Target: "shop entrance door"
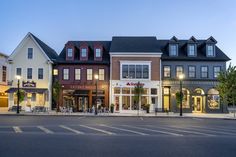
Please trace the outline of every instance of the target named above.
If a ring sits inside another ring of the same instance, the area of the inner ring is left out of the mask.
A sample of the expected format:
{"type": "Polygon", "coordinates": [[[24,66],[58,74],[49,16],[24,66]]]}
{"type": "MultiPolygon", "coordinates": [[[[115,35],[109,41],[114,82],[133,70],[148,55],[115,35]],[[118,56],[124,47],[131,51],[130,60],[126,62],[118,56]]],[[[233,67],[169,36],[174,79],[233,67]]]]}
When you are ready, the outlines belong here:
{"type": "Polygon", "coordinates": [[[194,96],[193,99],[193,105],[194,103],[193,110],[195,112],[202,112],[202,96],[194,96]]]}
{"type": "Polygon", "coordinates": [[[84,97],[79,96],[78,99],[78,106],[77,107],[79,112],[83,112],[87,111],[88,107],[88,97],[86,96],[82,96],[84,97]]]}

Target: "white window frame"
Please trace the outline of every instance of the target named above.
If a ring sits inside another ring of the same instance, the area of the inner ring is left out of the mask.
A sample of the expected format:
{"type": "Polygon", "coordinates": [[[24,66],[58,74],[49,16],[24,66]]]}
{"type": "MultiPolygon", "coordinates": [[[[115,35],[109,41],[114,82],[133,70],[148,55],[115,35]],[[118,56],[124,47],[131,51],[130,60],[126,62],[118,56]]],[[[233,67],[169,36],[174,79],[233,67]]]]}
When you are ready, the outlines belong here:
{"type": "Polygon", "coordinates": [[[101,48],[96,48],[95,51],[95,56],[96,58],[100,58],[101,56],[101,48]],[[97,53],[99,53],[99,56],[97,56],[97,53]],[[98,50],[99,50],[99,51],[98,52],[98,50]]]}
{"type": "Polygon", "coordinates": [[[104,80],[105,78],[105,69],[99,69],[99,80],[104,80]]]}
{"type": "Polygon", "coordinates": [[[69,80],[69,68],[64,68],[63,71],[63,80],[69,80]]]}
{"type": "Polygon", "coordinates": [[[88,81],[93,80],[93,69],[89,68],[88,70],[87,68],[87,80],[90,80],[88,81]]]}
{"type": "Polygon", "coordinates": [[[67,57],[69,58],[73,57],[73,49],[71,48],[67,48],[67,57]]]}
{"type": "Polygon", "coordinates": [[[75,74],[75,80],[81,80],[81,69],[79,68],[75,68],[75,72],[74,70],[75,74]]]}
{"type": "Polygon", "coordinates": [[[176,44],[170,44],[169,47],[169,56],[178,56],[178,45],[176,44]],[[175,53],[175,55],[172,50],[174,49],[171,47],[175,47],[175,51],[176,49],[175,53]]]}
{"type": "Polygon", "coordinates": [[[190,44],[188,45],[188,56],[196,56],[196,45],[195,44],[190,44]],[[193,54],[191,52],[193,52],[193,54]],[[194,48],[192,49],[192,48],[194,48]],[[193,50],[193,51],[192,50],[193,50]]]}
{"type": "Polygon", "coordinates": [[[214,57],[215,55],[215,50],[214,45],[207,45],[206,48],[207,57],[214,57]],[[209,55],[209,47],[212,47],[212,54],[209,55]]]}
{"type": "Polygon", "coordinates": [[[81,51],[81,57],[83,58],[87,57],[87,48],[82,48],[81,51]],[[85,53],[85,56],[82,55],[85,53]]]}

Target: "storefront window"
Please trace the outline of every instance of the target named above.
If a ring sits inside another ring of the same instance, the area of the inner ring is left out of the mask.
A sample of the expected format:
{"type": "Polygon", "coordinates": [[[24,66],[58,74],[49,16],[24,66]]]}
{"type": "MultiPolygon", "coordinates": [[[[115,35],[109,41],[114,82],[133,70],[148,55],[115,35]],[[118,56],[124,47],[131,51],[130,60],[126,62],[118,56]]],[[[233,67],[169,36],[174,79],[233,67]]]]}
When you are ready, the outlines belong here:
{"type": "Polygon", "coordinates": [[[208,92],[207,100],[208,102],[208,107],[211,109],[219,109],[220,107],[220,99],[219,92],[215,89],[210,89],[208,92]]]}
{"type": "Polygon", "coordinates": [[[122,109],[125,110],[129,110],[130,108],[130,96],[122,96],[122,109]]]}
{"type": "Polygon", "coordinates": [[[120,88],[119,87],[115,87],[114,90],[114,94],[120,94],[120,88]]]}
{"type": "Polygon", "coordinates": [[[151,88],[151,93],[152,95],[156,95],[157,93],[157,89],[155,88],[151,88]]]}
{"type": "Polygon", "coordinates": [[[149,93],[147,88],[144,88],[143,90],[143,94],[146,95],[149,93]]]}
{"type": "Polygon", "coordinates": [[[144,109],[145,109],[145,107],[148,103],[148,97],[144,96],[142,96],[141,99],[141,108],[144,109]]]}
{"type": "Polygon", "coordinates": [[[122,94],[130,94],[130,88],[122,88],[122,94]]]}
{"type": "Polygon", "coordinates": [[[186,89],[184,89],[182,90],[183,94],[183,104],[182,102],[183,108],[190,108],[190,98],[189,91],[186,89]]]}
{"type": "Polygon", "coordinates": [[[132,100],[131,101],[132,105],[131,103],[131,109],[133,110],[137,110],[138,108],[138,102],[136,97],[134,96],[132,96],[131,98],[132,100]]]}

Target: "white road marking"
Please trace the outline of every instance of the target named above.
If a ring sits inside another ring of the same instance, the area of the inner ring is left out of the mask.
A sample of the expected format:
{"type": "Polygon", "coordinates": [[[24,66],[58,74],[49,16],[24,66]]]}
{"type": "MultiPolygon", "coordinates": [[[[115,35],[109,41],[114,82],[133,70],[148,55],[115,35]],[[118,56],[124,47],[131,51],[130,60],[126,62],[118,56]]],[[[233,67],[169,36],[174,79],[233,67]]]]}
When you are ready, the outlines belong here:
{"type": "Polygon", "coordinates": [[[176,136],[184,136],[181,134],[175,133],[158,130],[155,130],[147,128],[143,128],[134,126],[123,125],[127,127],[134,128],[144,130],[154,132],[165,134],[176,136]]]}
{"type": "Polygon", "coordinates": [[[68,130],[77,134],[85,134],[83,132],[73,129],[69,127],[62,125],[60,125],[58,126],[64,129],[68,130]]]}
{"type": "Polygon", "coordinates": [[[36,127],[48,134],[53,134],[54,132],[42,126],[38,126],[36,127]]]}
{"type": "Polygon", "coordinates": [[[13,126],[13,128],[16,134],[17,133],[22,133],[23,131],[19,128],[21,127],[15,126],[13,126]]]}
{"type": "Polygon", "coordinates": [[[221,130],[215,131],[217,130],[212,130],[212,128],[207,128],[197,127],[191,126],[191,129],[194,130],[206,130],[204,131],[215,133],[227,135],[231,135],[236,136],[236,134],[235,133],[223,132],[221,131],[223,130],[219,131],[221,130]]]}
{"type": "Polygon", "coordinates": [[[97,131],[110,135],[114,135],[116,134],[105,130],[104,130],[92,127],[84,125],[79,125],[82,127],[86,128],[97,131]]]}
{"type": "Polygon", "coordinates": [[[114,127],[105,125],[103,124],[99,125],[105,127],[106,127],[118,130],[129,132],[140,135],[150,135],[145,133],[140,132],[127,129],[114,127]]]}
{"type": "Polygon", "coordinates": [[[192,131],[185,130],[182,130],[182,128],[180,129],[176,128],[175,130],[172,126],[172,128],[168,127],[167,128],[159,127],[154,127],[157,128],[168,130],[182,132],[193,134],[203,135],[208,136],[216,136],[214,135],[205,133],[194,131],[190,130],[192,131]]]}

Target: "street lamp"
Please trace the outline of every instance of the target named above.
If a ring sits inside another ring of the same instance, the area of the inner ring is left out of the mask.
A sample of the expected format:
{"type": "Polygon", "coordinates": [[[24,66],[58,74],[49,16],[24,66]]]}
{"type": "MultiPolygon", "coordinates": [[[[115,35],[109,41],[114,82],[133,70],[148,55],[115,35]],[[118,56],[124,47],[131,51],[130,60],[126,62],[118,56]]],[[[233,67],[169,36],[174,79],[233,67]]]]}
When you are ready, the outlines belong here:
{"type": "Polygon", "coordinates": [[[16,76],[17,81],[18,79],[17,86],[17,112],[15,113],[19,114],[19,104],[20,92],[19,88],[21,76],[17,75],[16,76]]]}
{"type": "Polygon", "coordinates": [[[182,106],[183,95],[182,88],[182,82],[184,78],[184,74],[181,74],[177,77],[179,77],[180,83],[180,116],[182,116],[182,109],[183,111],[182,106]]]}
{"type": "Polygon", "coordinates": [[[96,93],[95,106],[95,115],[97,115],[97,100],[98,86],[98,75],[96,74],[95,73],[94,77],[96,81],[96,93]]]}

